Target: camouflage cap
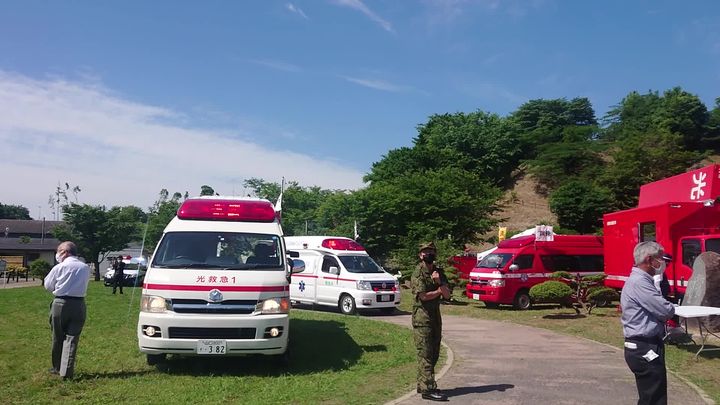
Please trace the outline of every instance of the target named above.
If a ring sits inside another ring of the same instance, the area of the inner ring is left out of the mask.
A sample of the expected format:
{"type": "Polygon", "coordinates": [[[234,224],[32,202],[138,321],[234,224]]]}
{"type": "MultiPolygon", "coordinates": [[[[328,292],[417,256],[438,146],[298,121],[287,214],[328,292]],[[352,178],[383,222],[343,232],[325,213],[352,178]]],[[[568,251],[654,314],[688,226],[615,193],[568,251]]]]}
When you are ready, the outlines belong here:
{"type": "Polygon", "coordinates": [[[424,250],[432,250],[437,251],[436,246],[435,248],[434,242],[430,241],[430,242],[421,243],[419,246],[419,250],[417,251],[421,252],[424,250]]]}

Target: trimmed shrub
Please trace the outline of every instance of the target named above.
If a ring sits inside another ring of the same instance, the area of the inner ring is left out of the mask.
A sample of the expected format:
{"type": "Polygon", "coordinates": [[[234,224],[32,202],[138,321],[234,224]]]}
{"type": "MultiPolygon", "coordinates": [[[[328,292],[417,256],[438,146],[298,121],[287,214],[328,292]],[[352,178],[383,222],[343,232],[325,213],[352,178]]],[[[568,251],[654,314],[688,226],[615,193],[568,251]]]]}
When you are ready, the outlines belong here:
{"type": "Polygon", "coordinates": [[[565,304],[569,302],[574,291],[565,283],[558,281],[547,281],[540,284],[538,284],[532,287],[529,292],[532,300],[537,303],[552,303],[565,304]]]}
{"type": "Polygon", "coordinates": [[[42,259],[36,259],[30,263],[30,274],[35,277],[37,277],[44,281],[44,279],[52,268],[52,265],[46,261],[42,259]]]}

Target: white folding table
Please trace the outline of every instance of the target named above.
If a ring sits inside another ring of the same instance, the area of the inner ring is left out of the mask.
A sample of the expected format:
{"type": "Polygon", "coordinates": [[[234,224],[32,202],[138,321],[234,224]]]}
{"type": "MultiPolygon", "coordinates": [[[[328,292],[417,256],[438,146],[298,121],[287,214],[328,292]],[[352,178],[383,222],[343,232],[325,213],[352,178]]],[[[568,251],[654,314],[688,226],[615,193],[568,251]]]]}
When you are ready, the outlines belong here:
{"type": "Polygon", "coordinates": [[[720,315],[720,308],[716,307],[700,306],[679,306],[675,308],[675,314],[685,320],[685,331],[688,332],[687,323],[688,319],[696,319],[697,321],[701,339],[700,346],[701,346],[695,356],[696,360],[701,352],[706,351],[720,351],[720,347],[711,348],[705,349],[706,340],[710,335],[720,339],[720,337],[708,329],[707,325],[703,322],[702,318],[713,315],[720,315]]]}

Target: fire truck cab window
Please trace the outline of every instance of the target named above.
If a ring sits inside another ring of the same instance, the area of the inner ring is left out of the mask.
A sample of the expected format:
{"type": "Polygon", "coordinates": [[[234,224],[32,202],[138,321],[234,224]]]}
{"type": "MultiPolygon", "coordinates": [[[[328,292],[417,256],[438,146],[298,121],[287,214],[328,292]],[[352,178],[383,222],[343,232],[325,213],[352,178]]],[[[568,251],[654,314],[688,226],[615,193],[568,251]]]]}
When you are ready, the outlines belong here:
{"type": "Polygon", "coordinates": [[[682,262],[687,266],[692,267],[694,262],[696,258],[701,252],[701,246],[700,241],[695,239],[682,241],[682,262]]]}
{"type": "Polygon", "coordinates": [[[639,223],[639,236],[640,242],[651,241],[656,241],[656,226],[655,222],[651,222],[647,223],[639,223]]]}
{"type": "Polygon", "coordinates": [[[546,270],[553,272],[559,271],[574,272],[602,272],[604,263],[602,255],[548,255],[544,256],[541,256],[541,260],[546,270]]]}
{"type": "Polygon", "coordinates": [[[711,251],[720,254],[720,239],[715,238],[717,239],[710,239],[706,240],[706,251],[711,251]]]}
{"type": "Polygon", "coordinates": [[[519,255],[513,260],[513,264],[519,265],[518,266],[520,270],[532,268],[533,259],[533,255],[519,255]]]}

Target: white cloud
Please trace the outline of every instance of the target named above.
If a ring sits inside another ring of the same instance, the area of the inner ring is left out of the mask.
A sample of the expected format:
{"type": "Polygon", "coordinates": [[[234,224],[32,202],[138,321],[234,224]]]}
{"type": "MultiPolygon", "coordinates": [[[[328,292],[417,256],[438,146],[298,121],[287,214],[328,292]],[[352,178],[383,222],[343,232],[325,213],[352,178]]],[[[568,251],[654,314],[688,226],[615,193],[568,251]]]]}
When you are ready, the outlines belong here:
{"type": "Polygon", "coordinates": [[[297,6],[291,3],[286,3],[286,9],[293,13],[297,14],[303,18],[309,21],[309,17],[305,14],[303,10],[297,6]]]}
{"type": "MultiPolygon", "coordinates": [[[[115,205],[133,204],[146,208],[155,200],[160,189],[198,194],[201,185],[208,184],[221,194],[243,194],[242,180],[256,176],[271,181],[279,181],[283,176],[304,185],[317,185],[325,188],[352,189],[362,187],[362,173],[334,162],[320,160],[294,152],[272,149],[251,141],[238,139],[236,131],[189,128],[180,125],[186,117],[166,108],[137,103],[117,95],[99,85],[68,81],[56,78],[40,80],[0,71],[0,144],[4,145],[0,153],[0,203],[25,205],[36,216],[39,205],[48,216],[47,199],[59,181],[81,186],[80,203],[115,205]]],[[[250,139],[252,134],[245,134],[245,139],[250,139]]]]}
{"type": "Polygon", "coordinates": [[[289,72],[298,72],[302,70],[299,66],[289,63],[281,61],[264,59],[253,59],[249,62],[259,65],[273,69],[278,70],[289,72]]]}
{"type": "Polygon", "coordinates": [[[380,25],[383,29],[394,34],[394,30],[391,23],[378,15],[368,7],[364,4],[362,0],[333,0],[334,3],[338,5],[351,8],[361,12],[369,18],[380,25]]]}
{"type": "Polygon", "coordinates": [[[377,90],[391,92],[414,92],[426,95],[430,95],[425,91],[409,86],[395,84],[381,79],[361,78],[356,77],[339,75],[339,77],[349,82],[365,87],[377,90]]]}
{"type": "Polygon", "coordinates": [[[460,91],[473,97],[486,101],[491,102],[499,100],[503,100],[508,103],[518,105],[526,102],[530,98],[516,93],[508,89],[497,83],[482,81],[478,81],[473,78],[466,79],[460,78],[455,81],[455,87],[460,91]]]}

